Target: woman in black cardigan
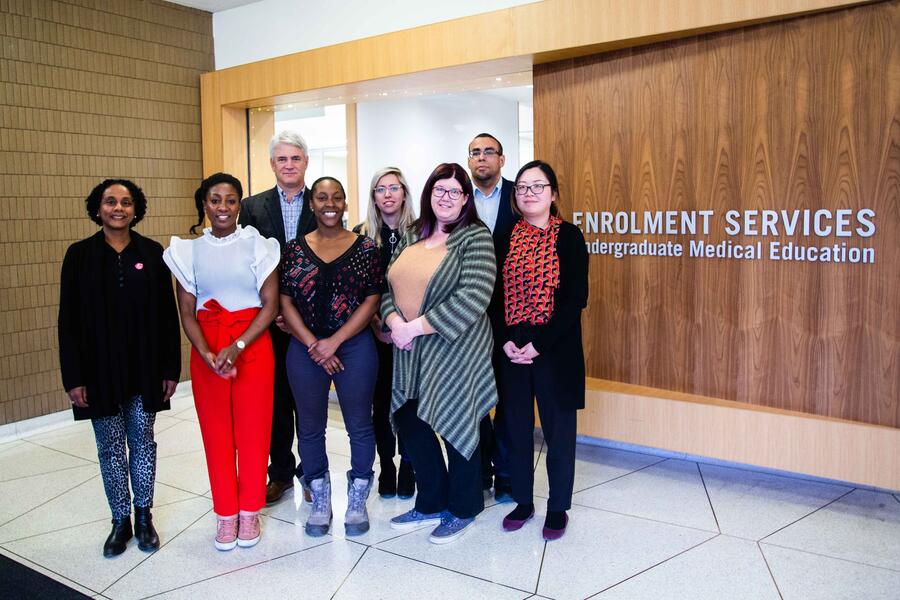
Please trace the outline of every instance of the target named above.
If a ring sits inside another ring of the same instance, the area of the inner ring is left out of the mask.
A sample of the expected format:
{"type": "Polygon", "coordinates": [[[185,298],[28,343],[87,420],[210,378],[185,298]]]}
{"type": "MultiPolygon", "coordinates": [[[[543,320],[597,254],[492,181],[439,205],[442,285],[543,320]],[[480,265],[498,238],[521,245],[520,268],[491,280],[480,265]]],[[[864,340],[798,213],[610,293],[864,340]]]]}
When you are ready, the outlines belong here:
{"type": "Polygon", "coordinates": [[[146,213],[147,201],[142,191],[132,181],[111,178],[96,186],[86,200],[87,215],[103,229],[92,236],[69,246],[62,267],[58,326],[60,361],[63,383],[72,404],[75,420],[92,419],[105,491],[113,517],[111,532],[104,545],[104,556],[111,557],[122,553],[132,535],[136,535],[140,550],[154,550],[160,546],[151,515],[156,463],[156,444],[153,430],[156,412],[167,409],[180,375],[180,331],[170,275],[162,260],[162,245],[131,230],[146,213]],[[133,534],[130,514],[129,471],[136,515],[133,534]]]}
{"type": "Polygon", "coordinates": [[[580,229],[558,217],[558,184],[553,168],[541,161],[532,161],[523,166],[516,176],[512,208],[522,218],[517,222],[509,239],[499,250],[498,263],[502,265],[505,319],[504,352],[506,360],[501,361],[500,374],[510,439],[510,461],[513,497],[518,505],[503,521],[504,531],[517,531],[534,515],[533,492],[533,456],[534,402],[536,398],[547,449],[547,467],[550,491],[543,535],[546,540],[558,539],[564,534],[568,523],[566,511],[570,508],[574,479],[577,410],[584,407],[585,375],[580,318],[588,296],[588,255],[580,229]]]}

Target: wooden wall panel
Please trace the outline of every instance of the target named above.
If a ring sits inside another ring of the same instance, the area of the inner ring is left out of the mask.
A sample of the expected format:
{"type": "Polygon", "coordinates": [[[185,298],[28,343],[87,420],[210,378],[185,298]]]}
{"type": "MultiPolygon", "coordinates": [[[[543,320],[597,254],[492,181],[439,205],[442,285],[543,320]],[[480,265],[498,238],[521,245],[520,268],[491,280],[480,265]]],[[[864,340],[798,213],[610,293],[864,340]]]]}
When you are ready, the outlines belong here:
{"type": "MultiPolygon", "coordinates": [[[[875,209],[877,232],[872,238],[807,238],[806,244],[824,245],[847,241],[854,246],[875,248],[876,264],[862,265],[685,258],[591,256],[591,301],[586,317],[588,372],[592,377],[894,427],[900,424],[900,179],[900,2],[892,1],[534,67],[536,154],[559,167],[564,211],[715,210],[718,220],[706,241],[751,243],[760,238],[724,236],[721,217],[727,209],[875,209]]],[[[691,236],[601,235],[607,241],[673,240],[686,245],[691,236]]]]}
{"type": "MultiPolygon", "coordinates": [[[[199,75],[213,68],[211,14],[155,0],[71,0],[61,1],[1,0],[0,5],[0,223],[0,425],[65,409],[70,405],[60,383],[56,328],[59,275],[62,259],[68,245],[97,231],[84,212],[84,199],[95,184],[108,177],[132,178],[148,196],[148,215],[136,230],[167,245],[170,235],[185,235],[196,217],[191,197],[202,175],[199,75]]],[[[187,361],[189,345],[183,345],[183,377],[188,379],[187,361]]]]}

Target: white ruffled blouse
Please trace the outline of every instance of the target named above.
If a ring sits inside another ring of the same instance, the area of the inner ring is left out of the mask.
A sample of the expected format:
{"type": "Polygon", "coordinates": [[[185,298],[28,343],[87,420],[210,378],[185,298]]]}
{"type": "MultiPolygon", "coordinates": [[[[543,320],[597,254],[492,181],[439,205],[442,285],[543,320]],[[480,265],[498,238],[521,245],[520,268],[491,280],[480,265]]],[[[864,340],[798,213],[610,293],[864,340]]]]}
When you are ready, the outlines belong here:
{"type": "Polygon", "coordinates": [[[238,225],[235,232],[225,237],[219,238],[212,235],[210,228],[205,228],[201,237],[194,239],[183,239],[173,236],[168,247],[163,254],[164,261],[183,288],[196,297],[197,310],[203,310],[206,302],[215,299],[222,307],[231,312],[249,308],[262,306],[259,292],[265,280],[277,267],[281,258],[279,242],[275,239],[263,237],[254,227],[238,225]]]}

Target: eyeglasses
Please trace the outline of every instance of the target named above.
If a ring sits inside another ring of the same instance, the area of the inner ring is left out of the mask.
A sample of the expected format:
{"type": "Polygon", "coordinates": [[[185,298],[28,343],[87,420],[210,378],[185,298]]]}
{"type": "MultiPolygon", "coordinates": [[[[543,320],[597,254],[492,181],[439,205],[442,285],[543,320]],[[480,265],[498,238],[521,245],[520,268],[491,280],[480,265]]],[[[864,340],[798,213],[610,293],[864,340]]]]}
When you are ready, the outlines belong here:
{"type": "Polygon", "coordinates": [[[463,193],[461,189],[448,189],[441,187],[434,187],[432,191],[432,196],[437,199],[441,199],[444,195],[448,195],[452,200],[457,200],[461,197],[463,193]]]}
{"type": "Polygon", "coordinates": [[[380,186],[373,189],[376,194],[382,195],[389,191],[393,194],[397,194],[403,189],[401,185],[395,184],[387,186],[380,186]]]}
{"type": "Polygon", "coordinates": [[[499,150],[492,148],[487,148],[483,150],[479,149],[474,149],[469,151],[468,156],[474,159],[480,158],[482,155],[486,158],[491,158],[500,154],[499,150]]]}
{"type": "Polygon", "coordinates": [[[530,190],[534,196],[540,195],[549,184],[535,183],[536,184],[528,185],[520,184],[515,186],[515,190],[516,194],[520,196],[524,196],[530,190]]]}

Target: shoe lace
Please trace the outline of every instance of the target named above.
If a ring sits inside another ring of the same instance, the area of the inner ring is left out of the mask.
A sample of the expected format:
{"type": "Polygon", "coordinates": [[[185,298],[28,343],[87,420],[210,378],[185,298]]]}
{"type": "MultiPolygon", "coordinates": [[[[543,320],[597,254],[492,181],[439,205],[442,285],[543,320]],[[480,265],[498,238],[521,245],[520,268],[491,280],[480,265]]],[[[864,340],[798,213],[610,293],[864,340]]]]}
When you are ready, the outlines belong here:
{"type": "Polygon", "coordinates": [[[326,513],[330,504],[328,496],[323,489],[317,493],[313,493],[313,513],[326,513]]]}
{"type": "Polygon", "coordinates": [[[358,488],[355,482],[349,486],[348,497],[348,511],[356,513],[361,512],[366,500],[367,494],[365,494],[366,486],[358,488]]]}
{"type": "Polygon", "coordinates": [[[217,533],[217,537],[224,538],[229,538],[234,536],[237,534],[238,524],[238,519],[219,519],[218,522],[217,533]]]}

